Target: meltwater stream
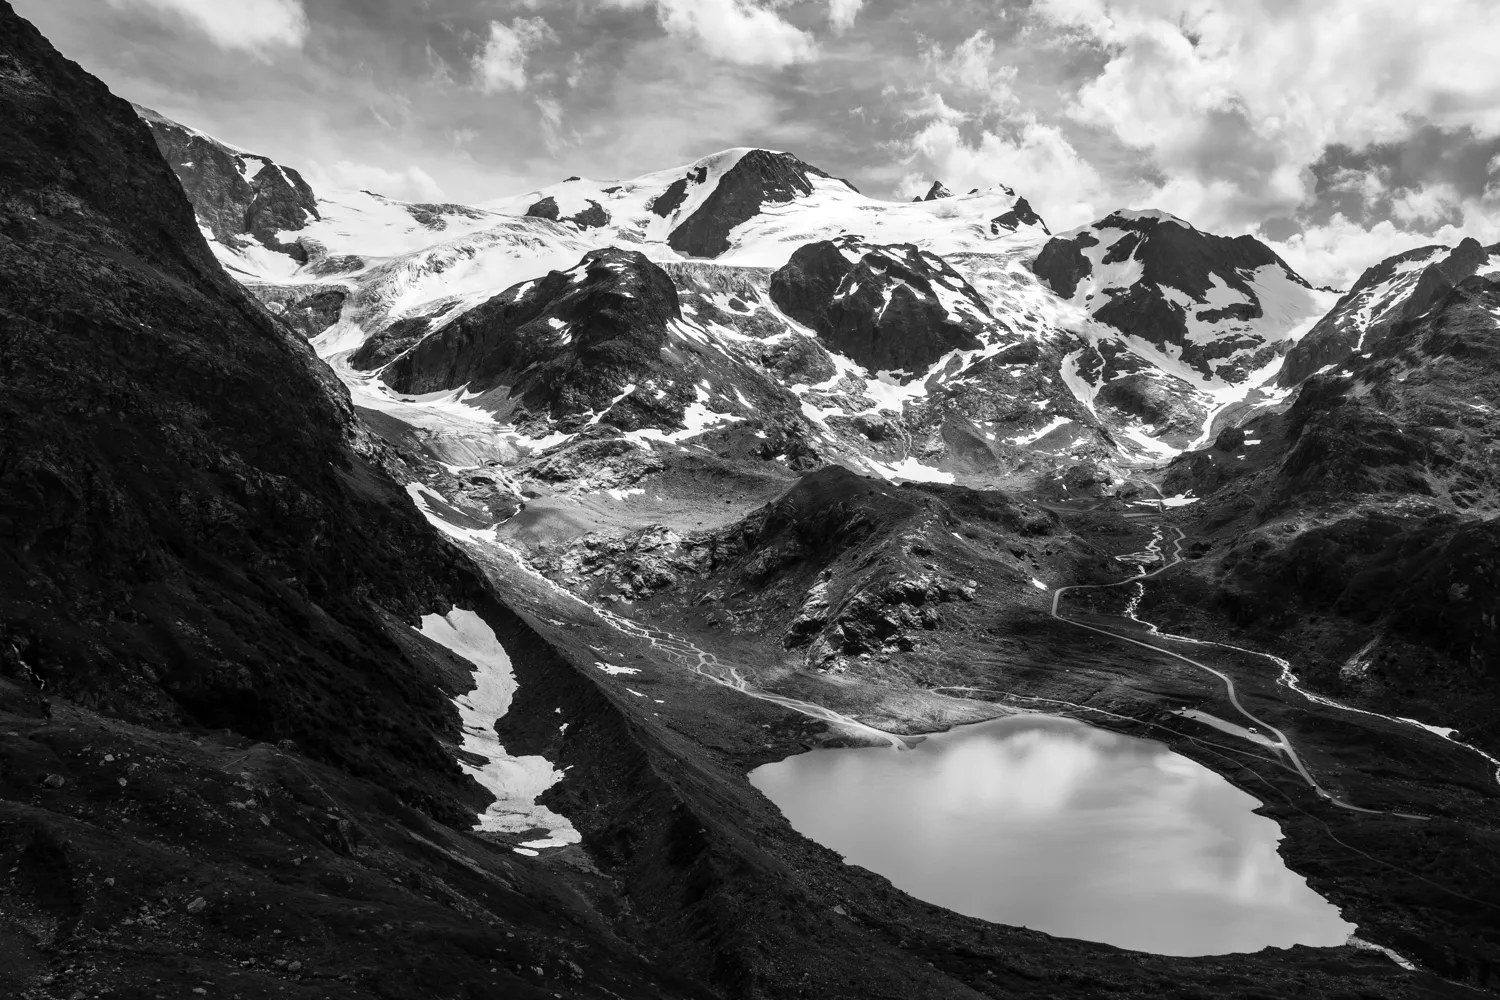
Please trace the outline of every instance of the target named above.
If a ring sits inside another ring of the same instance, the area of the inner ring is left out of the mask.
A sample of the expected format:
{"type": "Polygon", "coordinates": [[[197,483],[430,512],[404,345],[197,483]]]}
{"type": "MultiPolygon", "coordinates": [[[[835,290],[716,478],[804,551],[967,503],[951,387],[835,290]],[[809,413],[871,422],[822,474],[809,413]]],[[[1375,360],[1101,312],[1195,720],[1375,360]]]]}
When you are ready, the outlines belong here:
{"type": "Polygon", "coordinates": [[[1254,951],[1267,946],[1344,945],[1355,929],[1282,862],[1275,849],[1281,833],[1273,820],[1252,813],[1258,802],[1211,771],[1157,743],[1103,731],[1071,720],[1036,716],[1017,716],[961,728],[929,738],[908,752],[879,748],[817,750],[757,768],[749,779],[780,808],[795,829],[919,898],[977,918],[1159,954],[1202,955],[1254,951]]]}

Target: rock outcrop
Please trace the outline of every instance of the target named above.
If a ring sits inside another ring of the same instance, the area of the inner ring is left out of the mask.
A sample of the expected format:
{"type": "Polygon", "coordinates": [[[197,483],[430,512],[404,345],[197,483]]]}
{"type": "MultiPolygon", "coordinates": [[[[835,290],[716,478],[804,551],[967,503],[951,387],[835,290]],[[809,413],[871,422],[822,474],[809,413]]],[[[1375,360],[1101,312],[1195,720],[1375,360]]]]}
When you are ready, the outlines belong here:
{"type": "Polygon", "coordinates": [[[467,386],[474,393],[505,387],[515,404],[555,420],[598,416],[600,421],[624,430],[679,421],[686,401],[675,384],[657,386],[670,323],[681,318],[677,292],[671,278],[639,252],[608,249],[589,252],[576,267],[512,287],[432,333],[392,363],[382,378],[400,392],[421,393],[467,386]]]}
{"type": "Polygon", "coordinates": [[[587,207],[565,217],[560,215],[560,209],[554,196],[548,196],[533,204],[527,211],[527,216],[571,223],[582,229],[602,228],[610,223],[610,215],[597,200],[586,199],[587,207]]]}
{"type": "Polygon", "coordinates": [[[1034,226],[1050,236],[1050,231],[1041,216],[1035,212],[1024,197],[1019,197],[1011,210],[991,220],[990,231],[992,235],[1000,235],[1001,231],[1015,232],[1022,227],[1034,226]]]}
{"type": "Polygon", "coordinates": [[[309,221],[320,218],[314,192],[299,173],[264,156],[236,149],[137,105],[136,111],[148,125],[162,154],[174,170],[196,210],[200,222],[225,246],[238,246],[246,237],[305,264],[308,254],[297,242],[284,240],[281,234],[302,229],[309,221]]]}
{"type": "Polygon", "coordinates": [[[1201,232],[1181,220],[1159,212],[1116,212],[1099,222],[1049,239],[1034,263],[1034,272],[1056,293],[1086,308],[1097,321],[1143,340],[1206,375],[1234,384],[1273,360],[1298,325],[1323,311],[1326,303],[1268,247],[1252,237],[1225,238],[1201,232]]]}
{"type": "Polygon", "coordinates": [[[1487,249],[1469,237],[1454,248],[1427,246],[1395,255],[1366,270],[1352,288],[1337,303],[1288,353],[1277,382],[1286,387],[1296,386],[1315,373],[1344,365],[1358,352],[1368,352],[1399,324],[1418,318],[1444,299],[1455,287],[1484,268],[1500,268],[1500,243],[1487,249]]]}
{"type": "Polygon", "coordinates": [[[951,351],[981,348],[980,333],[996,325],[982,297],[940,257],[910,245],[875,247],[847,237],[803,246],[772,277],[770,291],[773,301],[789,316],[816,331],[827,346],[875,372],[891,370],[915,377],[951,351]]]}
{"type": "MultiPolygon", "coordinates": [[[[715,257],[730,249],[729,234],[734,228],[757,215],[765,205],[783,203],[814,193],[811,177],[830,178],[828,174],[788,154],[752,148],[719,178],[715,188],[695,211],[673,229],[666,242],[678,252],[695,257],[715,257]]],[[[669,188],[653,205],[652,210],[665,218],[679,207],[686,196],[688,181],[683,180],[669,188]]]]}

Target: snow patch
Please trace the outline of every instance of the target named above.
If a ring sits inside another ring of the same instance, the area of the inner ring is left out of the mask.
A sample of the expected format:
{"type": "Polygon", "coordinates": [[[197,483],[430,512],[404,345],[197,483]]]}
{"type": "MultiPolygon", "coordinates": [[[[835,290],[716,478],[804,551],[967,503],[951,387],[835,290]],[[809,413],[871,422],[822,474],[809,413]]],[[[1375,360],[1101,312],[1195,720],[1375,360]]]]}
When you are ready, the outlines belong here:
{"type": "Polygon", "coordinates": [[[923,464],[909,455],[898,464],[883,463],[872,459],[866,460],[874,472],[886,479],[896,481],[913,481],[952,484],[956,481],[954,475],[923,464]]]}
{"type": "Polygon", "coordinates": [[[605,663],[601,661],[596,661],[594,666],[607,674],[612,676],[627,675],[633,675],[641,673],[641,669],[617,666],[605,663]]]}
{"type": "Polygon", "coordinates": [[[461,758],[460,767],[495,796],[495,800],[478,818],[475,830],[517,833],[542,827],[550,832],[546,839],[527,842],[528,848],[555,847],[580,842],[581,837],[568,819],[537,803],[535,799],[564,776],[541,756],[513,757],[504,750],[495,731],[495,723],[507,713],[517,687],[509,657],[488,624],[474,612],[456,608],[444,616],[425,615],[416,631],[467,661],[473,667],[474,689],[453,699],[462,719],[463,737],[462,750],[485,759],[485,765],[476,766],[461,758]]]}

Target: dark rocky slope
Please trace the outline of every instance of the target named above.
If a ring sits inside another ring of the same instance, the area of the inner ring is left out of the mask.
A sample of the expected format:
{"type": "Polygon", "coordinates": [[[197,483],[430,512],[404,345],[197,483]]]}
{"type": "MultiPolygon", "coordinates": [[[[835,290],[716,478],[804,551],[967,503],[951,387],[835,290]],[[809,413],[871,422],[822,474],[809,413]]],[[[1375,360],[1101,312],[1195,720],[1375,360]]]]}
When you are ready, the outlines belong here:
{"type": "MultiPolygon", "coordinates": [[[[399,391],[419,393],[467,386],[476,393],[504,386],[516,403],[557,420],[606,412],[609,424],[628,431],[648,421],[673,423],[680,418],[686,400],[673,384],[659,397],[650,390],[662,365],[660,355],[668,340],[668,324],[681,316],[676,288],[670,277],[640,253],[611,248],[589,252],[575,268],[514,286],[422,340],[385,370],[381,378],[399,391]],[[619,398],[631,384],[642,389],[619,398]]],[[[366,345],[355,357],[356,365],[370,363],[366,345]]]]}
{"type": "Polygon", "coordinates": [[[1488,264],[1491,258],[1500,258],[1500,244],[1487,249],[1470,237],[1451,250],[1440,246],[1423,247],[1395,255],[1366,270],[1352,288],[1338,302],[1289,352],[1277,380],[1281,386],[1296,386],[1319,371],[1343,365],[1357,350],[1373,348],[1390,330],[1415,319],[1445,299],[1453,288],[1488,264]]]}
{"type": "Polygon", "coordinates": [[[565,551],[545,554],[538,560],[556,580],[596,600],[644,600],[660,596],[702,625],[775,638],[775,644],[814,669],[840,672],[873,668],[873,656],[884,673],[924,673],[943,657],[939,633],[951,616],[980,617],[955,606],[974,602],[980,590],[986,591],[986,614],[1007,591],[1031,596],[1035,576],[1107,579],[1112,571],[1107,556],[1063,529],[1055,514],[998,492],[935,484],[895,485],[831,466],[804,475],[778,498],[731,526],[681,535],[662,527],[650,527],[620,539],[588,536],[565,551]]]}
{"type": "Polygon", "coordinates": [[[344,390],[300,338],[273,319],[219,269],[199,231],[184,193],[132,110],[6,11],[0,126],[0,358],[0,556],[1,658],[7,671],[44,684],[48,692],[135,719],[229,728],[267,740],[291,739],[316,755],[380,780],[407,800],[449,820],[465,815],[481,793],[454,768],[435,735],[452,731],[451,712],[440,692],[385,637],[387,616],[405,619],[481,590],[477,577],[421,522],[363,442],[344,390]]]}
{"type": "Polygon", "coordinates": [[[908,245],[881,247],[865,244],[853,236],[801,246],[771,278],[770,297],[787,315],[812,329],[832,348],[873,372],[894,370],[917,376],[952,350],[974,350],[983,346],[978,334],[997,325],[982,297],[940,257],[908,245]]]}
{"type": "MultiPolygon", "coordinates": [[[[1017,199],[1013,207],[1007,212],[991,220],[990,229],[992,235],[999,235],[1002,230],[1013,232],[1023,226],[1034,226],[1041,229],[1044,234],[1050,235],[1050,231],[1042,218],[1029,204],[1025,198],[1021,197],[1017,199]]],[[[1009,194],[1015,194],[1009,187],[1003,189],[1009,194]]]]}
{"type": "Polygon", "coordinates": [[[417,615],[459,602],[480,612],[517,654],[543,646],[523,621],[494,601],[472,565],[436,535],[382,470],[333,375],[217,267],[169,168],[131,107],[54,51],[33,28],[0,2],[0,544],[0,941],[0,995],[22,997],[183,995],[212,988],[249,998],[466,995],[480,997],[704,996],[693,984],[651,971],[587,898],[600,884],[568,867],[541,878],[506,847],[463,833],[490,798],[454,764],[459,720],[448,699],[472,686],[466,666],[407,628],[417,615]]]}
{"type": "MultiPolygon", "coordinates": [[[[733,229],[758,214],[764,205],[788,202],[814,192],[810,177],[830,177],[826,173],[788,154],[755,148],[748,152],[718,180],[716,188],[692,214],[675,226],[668,238],[669,245],[681,253],[695,257],[716,257],[730,248],[728,237],[733,229]]],[[[679,181],[683,189],[670,188],[658,200],[653,209],[666,218],[685,195],[687,181],[679,181]]]]}
{"type": "Polygon", "coordinates": [[[1165,488],[1208,497],[1197,512],[1229,544],[1204,562],[1213,583],[1195,596],[1255,634],[1293,642],[1304,655],[1309,679],[1321,690],[1391,712],[1446,721],[1500,749],[1500,703],[1494,694],[1500,670],[1500,521],[1500,318],[1500,284],[1476,276],[1465,279],[1418,316],[1393,323],[1365,356],[1349,359],[1349,374],[1318,376],[1305,382],[1287,413],[1264,415],[1221,435],[1214,449],[1181,457],[1169,469],[1165,488]]]}
{"type": "Polygon", "coordinates": [[[598,228],[608,225],[610,221],[610,215],[596,200],[588,199],[588,208],[562,218],[555,197],[549,196],[540,200],[528,208],[526,215],[530,217],[542,218],[552,221],[570,222],[582,229],[598,228]]]}
{"type": "Polygon", "coordinates": [[[346,288],[336,285],[315,285],[299,284],[282,286],[270,285],[247,285],[248,290],[274,315],[307,339],[313,339],[337,322],[349,294],[346,288]]]}

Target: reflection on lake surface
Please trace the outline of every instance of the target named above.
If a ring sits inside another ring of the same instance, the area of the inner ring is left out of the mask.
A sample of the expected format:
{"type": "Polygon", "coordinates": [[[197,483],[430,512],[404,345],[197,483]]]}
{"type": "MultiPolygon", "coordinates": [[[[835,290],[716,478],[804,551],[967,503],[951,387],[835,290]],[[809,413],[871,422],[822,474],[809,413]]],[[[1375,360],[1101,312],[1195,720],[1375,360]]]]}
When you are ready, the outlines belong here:
{"type": "Polygon", "coordinates": [[[1264,946],[1342,945],[1355,928],[1284,865],[1275,851],[1280,832],[1273,820],[1251,813],[1257,801],[1207,769],[1159,744],[1107,732],[1068,720],[1024,715],[971,726],[930,738],[909,753],[886,748],[817,750],[756,769],[750,780],[781,809],[795,829],[917,897],[975,917],[1159,954],[1199,955],[1258,950],[1264,946]]]}

